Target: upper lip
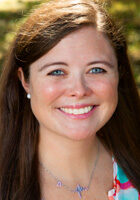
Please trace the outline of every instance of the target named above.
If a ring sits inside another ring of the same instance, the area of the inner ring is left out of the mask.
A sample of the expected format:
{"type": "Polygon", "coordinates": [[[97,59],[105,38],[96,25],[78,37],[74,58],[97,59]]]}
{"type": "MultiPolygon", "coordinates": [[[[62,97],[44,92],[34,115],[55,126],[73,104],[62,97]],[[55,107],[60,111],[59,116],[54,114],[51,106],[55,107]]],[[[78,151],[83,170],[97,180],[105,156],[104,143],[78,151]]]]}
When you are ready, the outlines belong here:
{"type": "Polygon", "coordinates": [[[76,104],[74,105],[68,105],[60,107],[58,108],[66,108],[77,109],[80,108],[78,109],[90,106],[96,106],[92,104],[76,104]]]}

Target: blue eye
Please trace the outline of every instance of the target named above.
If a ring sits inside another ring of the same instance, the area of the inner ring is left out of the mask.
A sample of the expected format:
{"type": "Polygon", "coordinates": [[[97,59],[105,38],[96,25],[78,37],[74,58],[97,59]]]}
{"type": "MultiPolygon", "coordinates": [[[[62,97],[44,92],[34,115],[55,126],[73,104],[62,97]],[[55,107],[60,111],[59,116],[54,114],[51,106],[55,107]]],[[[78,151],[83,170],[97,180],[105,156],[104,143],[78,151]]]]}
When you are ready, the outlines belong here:
{"type": "Polygon", "coordinates": [[[47,75],[58,76],[64,75],[64,72],[61,70],[55,70],[51,72],[47,75]]]}
{"type": "Polygon", "coordinates": [[[102,73],[106,72],[104,69],[95,67],[96,68],[92,68],[89,73],[98,74],[98,73],[102,73]]]}

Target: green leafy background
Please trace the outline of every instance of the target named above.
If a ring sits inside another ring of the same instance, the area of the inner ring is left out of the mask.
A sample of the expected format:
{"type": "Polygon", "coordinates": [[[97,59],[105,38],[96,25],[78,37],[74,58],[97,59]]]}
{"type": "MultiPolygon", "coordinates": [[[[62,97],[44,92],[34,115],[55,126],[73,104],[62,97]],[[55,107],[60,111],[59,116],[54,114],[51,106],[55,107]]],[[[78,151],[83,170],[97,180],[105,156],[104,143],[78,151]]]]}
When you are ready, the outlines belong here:
{"type": "MultiPolygon", "coordinates": [[[[121,23],[122,26],[128,42],[128,51],[134,74],[137,85],[140,91],[140,1],[138,0],[113,0],[108,2],[109,8],[109,12],[112,14],[113,18],[121,23]]],[[[39,4],[45,1],[43,0],[0,0],[0,69],[1,69],[4,61],[7,57],[8,55],[7,53],[9,46],[13,39],[16,32],[16,31],[20,25],[26,18],[31,9],[35,7],[39,4]]]]}

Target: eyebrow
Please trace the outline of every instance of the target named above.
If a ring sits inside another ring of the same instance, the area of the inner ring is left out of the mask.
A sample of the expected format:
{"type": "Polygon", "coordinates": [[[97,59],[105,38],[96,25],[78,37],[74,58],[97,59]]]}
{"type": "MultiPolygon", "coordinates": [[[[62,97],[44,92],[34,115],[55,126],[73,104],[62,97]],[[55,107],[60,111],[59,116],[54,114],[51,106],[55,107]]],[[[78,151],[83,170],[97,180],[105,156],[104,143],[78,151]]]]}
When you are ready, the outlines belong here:
{"type": "MultiPolygon", "coordinates": [[[[93,61],[88,63],[87,65],[90,66],[88,65],[101,64],[107,65],[109,68],[113,68],[114,67],[113,64],[107,61],[103,60],[96,60],[98,61],[93,61]]],[[[68,66],[67,63],[63,62],[51,62],[53,63],[49,63],[42,66],[39,70],[39,72],[50,66],[57,65],[63,65],[68,66]]]]}
{"type": "Polygon", "coordinates": [[[49,63],[42,66],[39,70],[39,72],[50,66],[57,65],[63,65],[68,66],[66,63],[62,62],[52,62],[54,63],[49,63]]]}

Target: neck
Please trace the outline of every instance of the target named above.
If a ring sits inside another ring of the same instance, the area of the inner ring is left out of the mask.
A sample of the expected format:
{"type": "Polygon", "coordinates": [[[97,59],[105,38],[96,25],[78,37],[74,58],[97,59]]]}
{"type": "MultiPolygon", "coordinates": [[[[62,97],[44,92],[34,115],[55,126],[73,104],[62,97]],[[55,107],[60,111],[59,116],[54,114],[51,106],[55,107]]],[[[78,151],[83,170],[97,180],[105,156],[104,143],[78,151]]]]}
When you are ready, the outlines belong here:
{"type": "Polygon", "coordinates": [[[61,179],[61,177],[65,177],[63,179],[64,181],[73,182],[83,182],[88,181],[92,172],[94,163],[96,159],[98,149],[97,147],[98,145],[97,138],[94,134],[92,137],[85,139],[81,141],[76,141],[68,139],[58,135],[40,132],[39,148],[38,150],[39,160],[43,165],[45,167],[50,171],[57,177],[61,179]]]}

